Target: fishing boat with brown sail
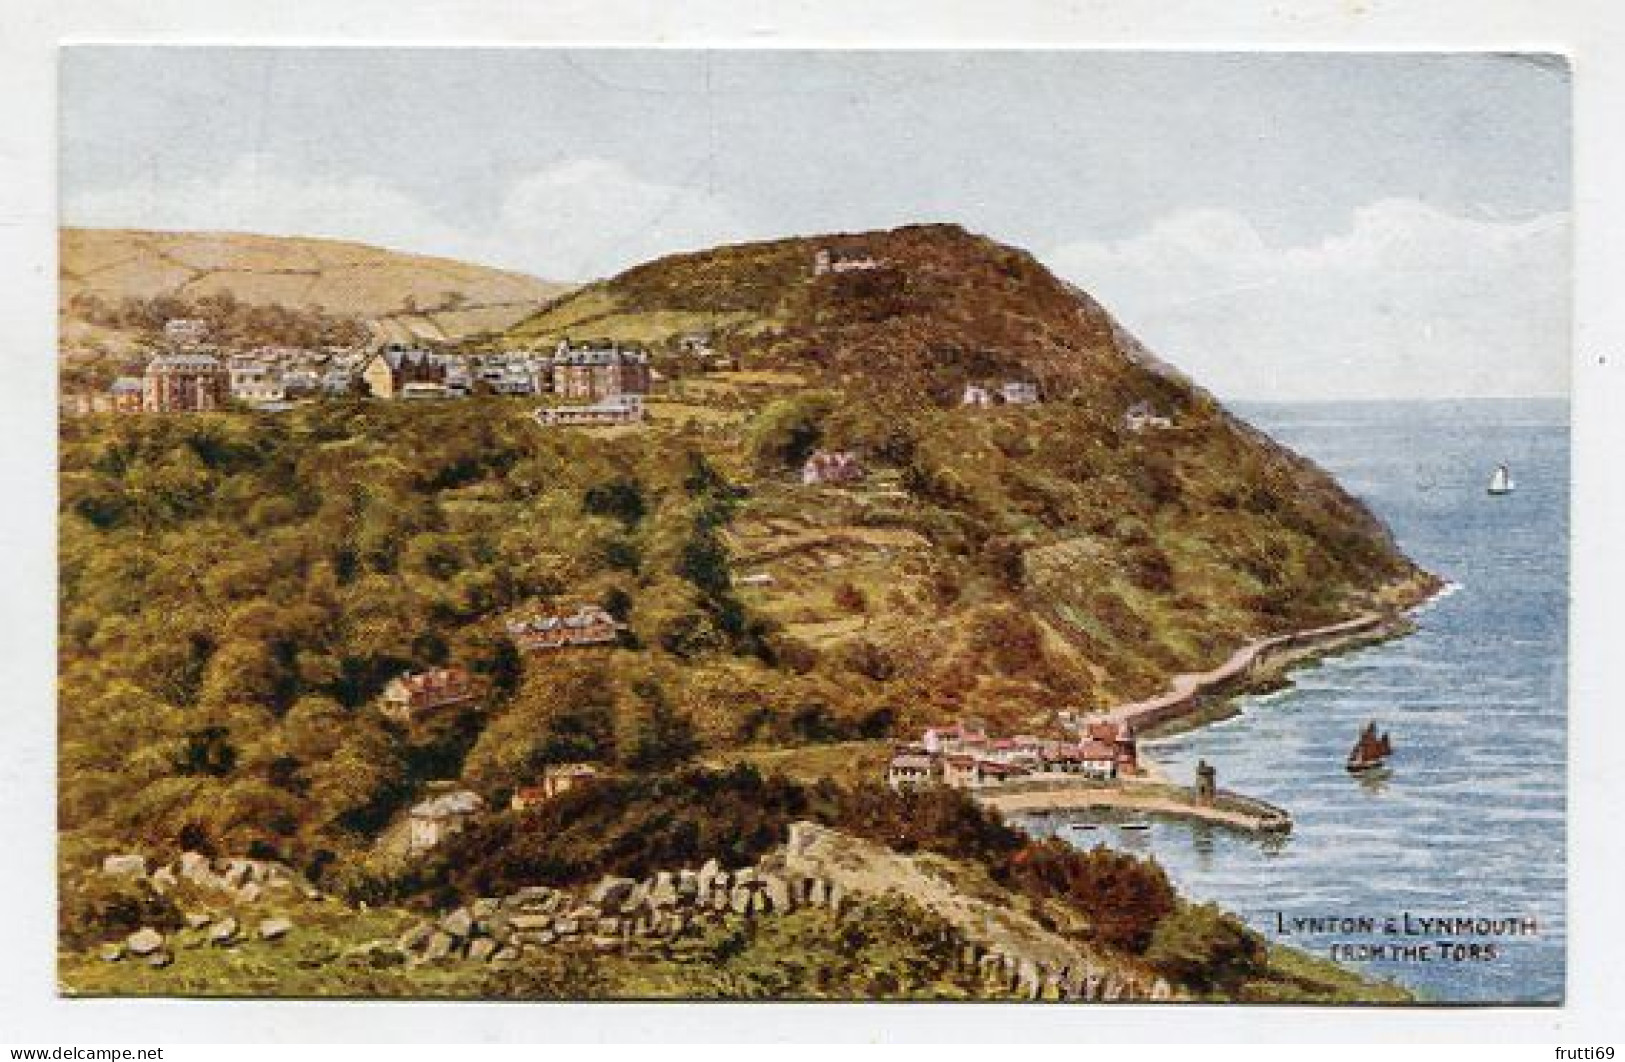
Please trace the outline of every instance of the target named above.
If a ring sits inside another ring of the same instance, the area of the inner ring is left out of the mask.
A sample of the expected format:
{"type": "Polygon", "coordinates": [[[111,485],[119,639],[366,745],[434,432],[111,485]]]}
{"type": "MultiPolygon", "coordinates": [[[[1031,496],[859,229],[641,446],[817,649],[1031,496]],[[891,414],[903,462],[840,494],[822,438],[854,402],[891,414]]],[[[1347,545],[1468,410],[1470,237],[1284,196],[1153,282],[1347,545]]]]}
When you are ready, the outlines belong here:
{"type": "Polygon", "coordinates": [[[1374,720],[1361,733],[1347,760],[1346,769],[1352,773],[1364,773],[1383,769],[1386,765],[1386,760],[1392,753],[1392,747],[1389,736],[1386,732],[1379,734],[1374,720]]]}

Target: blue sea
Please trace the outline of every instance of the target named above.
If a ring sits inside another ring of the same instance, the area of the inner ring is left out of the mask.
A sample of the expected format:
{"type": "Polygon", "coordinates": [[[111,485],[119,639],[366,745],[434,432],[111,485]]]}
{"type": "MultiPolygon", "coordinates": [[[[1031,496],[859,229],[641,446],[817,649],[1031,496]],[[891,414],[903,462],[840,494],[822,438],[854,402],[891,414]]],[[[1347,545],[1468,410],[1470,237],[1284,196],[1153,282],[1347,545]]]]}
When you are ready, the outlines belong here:
{"type": "Polygon", "coordinates": [[[1565,754],[1569,477],[1568,405],[1565,401],[1504,401],[1247,405],[1237,412],[1279,441],[1316,461],[1382,517],[1410,557],[1451,583],[1450,589],[1418,612],[1416,634],[1294,671],[1292,688],[1239,701],[1240,715],[1194,731],[1147,743],[1143,753],[1176,780],[1189,780],[1199,758],[1217,766],[1220,785],[1288,808],[1296,824],[1288,837],[1270,840],[1175,821],[1152,821],[1150,830],[1073,829],[1077,815],[1034,817],[1029,829],[1153,854],[1187,894],[1234,910],[1269,938],[1403,984],[1433,1002],[1559,1002],[1565,987],[1565,754]],[[1391,733],[1395,749],[1387,778],[1350,777],[1342,764],[1361,727],[1372,720],[1391,733]],[[1511,466],[1517,490],[1499,498],[1485,492],[1491,471],[1501,461],[1511,466]],[[1445,933],[1423,919],[1472,920],[1445,933]]]}

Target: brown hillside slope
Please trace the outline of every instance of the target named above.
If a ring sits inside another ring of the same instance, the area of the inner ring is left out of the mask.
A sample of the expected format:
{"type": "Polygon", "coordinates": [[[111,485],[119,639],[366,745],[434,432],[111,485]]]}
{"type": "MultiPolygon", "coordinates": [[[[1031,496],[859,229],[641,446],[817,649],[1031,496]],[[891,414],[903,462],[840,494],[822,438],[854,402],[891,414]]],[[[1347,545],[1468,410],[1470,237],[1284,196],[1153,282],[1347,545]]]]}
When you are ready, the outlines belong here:
{"type": "Polygon", "coordinates": [[[488,312],[479,318],[480,326],[502,328],[569,287],[517,273],[441,258],[404,253],[346,241],[247,234],[64,228],[60,234],[61,301],[65,308],[76,295],[91,295],[113,302],[129,297],[147,299],[159,296],[194,298],[224,291],[249,304],[277,303],[291,309],[323,308],[330,313],[371,318],[400,312],[404,308],[460,310],[509,308],[507,313],[488,312]]]}

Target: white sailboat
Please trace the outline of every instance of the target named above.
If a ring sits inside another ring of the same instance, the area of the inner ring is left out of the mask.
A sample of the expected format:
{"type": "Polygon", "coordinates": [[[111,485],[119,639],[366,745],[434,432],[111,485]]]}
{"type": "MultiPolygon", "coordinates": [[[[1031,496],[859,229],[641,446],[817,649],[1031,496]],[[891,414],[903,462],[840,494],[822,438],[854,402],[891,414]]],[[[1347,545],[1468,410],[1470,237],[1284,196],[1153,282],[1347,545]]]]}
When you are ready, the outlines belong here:
{"type": "Polygon", "coordinates": [[[1492,475],[1487,491],[1491,495],[1503,495],[1512,493],[1515,488],[1515,484],[1507,464],[1499,464],[1492,475]]]}

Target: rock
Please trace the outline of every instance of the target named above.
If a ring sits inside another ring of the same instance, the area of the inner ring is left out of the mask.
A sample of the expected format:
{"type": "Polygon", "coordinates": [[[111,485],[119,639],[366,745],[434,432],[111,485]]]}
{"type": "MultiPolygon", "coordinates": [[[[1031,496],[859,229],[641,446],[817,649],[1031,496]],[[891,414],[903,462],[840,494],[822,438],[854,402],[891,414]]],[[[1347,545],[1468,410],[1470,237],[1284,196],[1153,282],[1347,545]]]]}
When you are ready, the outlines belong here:
{"type": "Polygon", "coordinates": [[[420,922],[407,929],[398,939],[398,944],[404,951],[417,952],[425,946],[434,930],[428,923],[420,922]]]}
{"type": "Polygon", "coordinates": [[[250,869],[246,860],[233,858],[225,861],[224,869],[219,876],[227,886],[233,889],[240,889],[251,881],[250,869]]]}
{"type": "Polygon", "coordinates": [[[653,885],[652,881],[641,881],[634,888],[623,906],[623,910],[633,912],[643,910],[649,906],[653,885]]]}
{"type": "Polygon", "coordinates": [[[737,886],[754,886],[758,881],[758,874],[754,867],[746,867],[734,872],[733,877],[734,884],[737,886]]]}
{"type": "Polygon", "coordinates": [[[488,919],[497,914],[501,908],[501,902],[498,898],[484,897],[475,900],[470,906],[471,913],[477,919],[483,918],[488,919]]]}
{"type": "Polygon", "coordinates": [[[494,953],[491,958],[492,963],[507,963],[517,961],[521,955],[521,949],[511,946],[505,946],[494,953]]]}
{"type": "Polygon", "coordinates": [[[539,932],[551,928],[554,920],[552,915],[540,913],[520,913],[508,916],[506,920],[513,932],[522,934],[539,932]]]}
{"type": "Polygon", "coordinates": [[[423,952],[422,957],[424,961],[431,962],[444,959],[452,955],[456,944],[456,938],[445,932],[436,930],[432,933],[423,952]]]}
{"type": "Polygon", "coordinates": [[[620,950],[622,941],[617,937],[594,936],[590,940],[590,946],[596,953],[608,953],[620,950]]]}
{"type": "Polygon", "coordinates": [[[300,884],[300,892],[306,900],[317,902],[323,902],[326,898],[321,890],[307,883],[300,884]]]}
{"type": "Polygon", "coordinates": [[[720,864],[713,858],[706,861],[697,873],[696,879],[698,894],[703,897],[709,894],[721,869],[720,864]]]}
{"type": "Polygon", "coordinates": [[[240,929],[238,921],[235,917],[227,916],[213,925],[208,934],[210,942],[217,945],[227,945],[232,943],[236,940],[240,929]]]}
{"type": "Polygon", "coordinates": [[[814,906],[822,906],[827,902],[828,892],[826,884],[822,878],[812,878],[809,883],[807,889],[807,904],[814,906]]]}
{"type": "Polygon", "coordinates": [[[649,895],[649,901],[652,906],[658,909],[669,909],[676,906],[679,902],[679,897],[675,881],[670,874],[664,872],[657,877],[649,895]]]}
{"type": "Polygon", "coordinates": [[[468,957],[471,961],[482,962],[489,961],[497,949],[496,942],[488,938],[481,938],[473,941],[469,946],[468,957]]]}
{"type": "Polygon", "coordinates": [[[691,900],[699,894],[698,874],[692,870],[685,869],[678,872],[677,881],[677,893],[682,900],[691,900]]]}
{"type": "Polygon", "coordinates": [[[467,908],[459,907],[441,920],[439,928],[455,937],[464,938],[469,936],[473,928],[473,916],[467,908]]]}
{"type": "Polygon", "coordinates": [[[140,957],[148,956],[158,951],[164,945],[164,935],[149,927],[143,927],[127,937],[125,944],[130,954],[140,957]]]}
{"type": "Polygon", "coordinates": [[[637,882],[630,878],[612,876],[601,879],[591,890],[589,896],[590,901],[606,913],[612,913],[618,911],[636,886],[637,882]]]}
{"type": "Polygon", "coordinates": [[[167,866],[159,868],[152,873],[150,880],[154,890],[162,894],[179,885],[179,879],[173,870],[167,866]]]}
{"type": "Polygon", "coordinates": [[[711,906],[713,910],[720,912],[728,909],[731,901],[731,895],[729,890],[722,888],[715,889],[711,896],[711,906]]]}
{"type": "Polygon", "coordinates": [[[789,883],[784,879],[776,875],[764,875],[763,879],[764,889],[763,895],[767,903],[767,909],[775,912],[784,913],[792,909],[793,903],[789,883]]]}
{"type": "Polygon", "coordinates": [[[1172,999],[1173,993],[1170,985],[1164,978],[1158,977],[1154,983],[1151,992],[1151,999],[1154,1001],[1167,1001],[1172,999]]]}
{"type": "Polygon", "coordinates": [[[791,823],[788,829],[788,835],[786,845],[786,850],[791,853],[806,853],[816,843],[820,831],[819,827],[812,823],[804,821],[791,823]]]}
{"type": "Polygon", "coordinates": [[[258,926],[258,935],[265,940],[276,940],[285,936],[293,927],[293,923],[287,917],[275,916],[268,918],[262,919],[258,926]]]}
{"type": "Polygon", "coordinates": [[[188,928],[195,929],[200,929],[210,924],[213,919],[210,914],[201,912],[189,912],[184,915],[185,924],[188,928]]]}
{"type": "Polygon", "coordinates": [[[551,910],[556,896],[555,891],[545,886],[525,886],[505,898],[504,905],[512,909],[531,910],[551,910]]]}
{"type": "Polygon", "coordinates": [[[200,853],[189,851],[181,854],[178,862],[180,876],[187,880],[197,882],[212,881],[214,877],[207,858],[200,853]]]}
{"type": "Polygon", "coordinates": [[[138,854],[108,855],[102,863],[102,873],[109,876],[132,877],[145,877],[148,872],[146,856],[138,854]]]}
{"type": "Polygon", "coordinates": [[[104,961],[115,962],[122,960],[125,953],[124,945],[118,942],[110,942],[102,946],[99,950],[99,955],[104,961]]]}
{"type": "Polygon", "coordinates": [[[167,967],[173,963],[173,956],[168,950],[159,950],[147,955],[145,961],[149,966],[157,968],[167,967]]]}
{"type": "Polygon", "coordinates": [[[732,890],[730,900],[730,908],[734,913],[747,916],[756,912],[756,892],[745,885],[738,885],[732,890]]]}
{"type": "Polygon", "coordinates": [[[256,903],[262,898],[263,890],[260,884],[252,882],[247,882],[235,890],[238,900],[243,903],[256,903]]]}

